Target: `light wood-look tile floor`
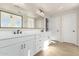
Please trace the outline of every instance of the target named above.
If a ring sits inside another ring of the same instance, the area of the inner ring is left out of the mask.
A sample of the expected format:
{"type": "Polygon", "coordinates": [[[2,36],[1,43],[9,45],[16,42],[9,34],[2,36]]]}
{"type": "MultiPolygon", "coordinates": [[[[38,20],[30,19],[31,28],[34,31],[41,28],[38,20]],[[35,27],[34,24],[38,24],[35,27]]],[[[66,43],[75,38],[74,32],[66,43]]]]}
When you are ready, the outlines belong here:
{"type": "Polygon", "coordinates": [[[79,56],[79,47],[73,44],[64,42],[63,43],[61,42],[58,42],[54,43],[56,44],[52,43],[49,45],[47,50],[43,50],[37,53],[35,56],[79,56]]]}

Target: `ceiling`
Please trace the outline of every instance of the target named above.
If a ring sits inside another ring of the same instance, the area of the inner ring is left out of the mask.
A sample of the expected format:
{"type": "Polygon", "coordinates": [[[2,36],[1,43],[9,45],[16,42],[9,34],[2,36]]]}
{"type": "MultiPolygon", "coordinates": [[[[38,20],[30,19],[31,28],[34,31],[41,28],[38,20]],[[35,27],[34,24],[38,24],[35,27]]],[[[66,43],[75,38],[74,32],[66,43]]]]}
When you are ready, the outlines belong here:
{"type": "Polygon", "coordinates": [[[4,7],[6,9],[10,9],[16,12],[19,12],[20,14],[20,12],[24,14],[29,14],[27,15],[35,16],[37,11],[38,11],[38,9],[44,10],[43,11],[45,15],[51,15],[55,13],[61,12],[67,10],[77,7],[79,4],[75,3],[2,3],[1,5],[0,3],[0,7],[3,8],[4,7]]]}
{"type": "Polygon", "coordinates": [[[35,4],[25,4],[28,10],[28,8],[32,8],[29,10],[35,10],[40,8],[41,9],[46,13],[49,14],[53,13],[51,14],[61,11],[68,10],[73,8],[79,5],[74,3],[67,4],[69,3],[39,3],[35,4]]]}

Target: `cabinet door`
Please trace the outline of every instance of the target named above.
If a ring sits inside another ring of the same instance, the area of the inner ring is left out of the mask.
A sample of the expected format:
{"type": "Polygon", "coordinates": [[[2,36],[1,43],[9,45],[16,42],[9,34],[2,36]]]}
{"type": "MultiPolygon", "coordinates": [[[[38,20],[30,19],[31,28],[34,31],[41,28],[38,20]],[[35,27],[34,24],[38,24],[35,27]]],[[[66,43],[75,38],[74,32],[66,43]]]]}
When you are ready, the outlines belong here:
{"type": "Polygon", "coordinates": [[[60,38],[61,34],[61,20],[60,16],[56,16],[54,20],[55,20],[55,38],[57,41],[61,41],[61,36],[60,38]]]}
{"type": "Polygon", "coordinates": [[[75,16],[78,16],[74,13],[70,14],[67,14],[62,16],[62,38],[64,42],[76,43],[74,44],[76,44],[77,38],[77,27],[76,23],[77,21],[77,17],[75,16]]]}
{"type": "Polygon", "coordinates": [[[41,51],[43,47],[43,43],[44,39],[43,39],[41,34],[37,34],[39,35],[35,35],[37,36],[36,39],[36,53],[40,51],[40,49],[41,51]]]}
{"type": "Polygon", "coordinates": [[[28,47],[29,45],[29,49],[28,50],[30,51],[30,55],[33,56],[35,53],[36,45],[35,36],[31,36],[29,39],[28,43],[29,43],[28,47]]]}
{"type": "Polygon", "coordinates": [[[17,56],[22,55],[21,51],[22,47],[21,43],[15,43],[17,44],[13,44],[3,47],[0,48],[0,54],[2,54],[8,56],[17,56]]]}
{"type": "Polygon", "coordinates": [[[23,42],[23,56],[28,56],[28,46],[29,48],[28,43],[29,45],[28,41],[24,41],[26,42],[23,42]]]}

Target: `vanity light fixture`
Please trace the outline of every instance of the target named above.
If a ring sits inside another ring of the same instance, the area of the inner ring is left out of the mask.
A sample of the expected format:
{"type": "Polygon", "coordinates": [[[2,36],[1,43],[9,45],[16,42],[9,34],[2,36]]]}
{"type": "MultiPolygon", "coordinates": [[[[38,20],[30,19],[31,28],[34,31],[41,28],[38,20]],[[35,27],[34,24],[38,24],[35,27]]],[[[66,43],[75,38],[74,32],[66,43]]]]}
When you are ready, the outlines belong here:
{"type": "Polygon", "coordinates": [[[44,11],[42,9],[38,9],[36,12],[37,14],[43,17],[45,16],[44,11]]]}

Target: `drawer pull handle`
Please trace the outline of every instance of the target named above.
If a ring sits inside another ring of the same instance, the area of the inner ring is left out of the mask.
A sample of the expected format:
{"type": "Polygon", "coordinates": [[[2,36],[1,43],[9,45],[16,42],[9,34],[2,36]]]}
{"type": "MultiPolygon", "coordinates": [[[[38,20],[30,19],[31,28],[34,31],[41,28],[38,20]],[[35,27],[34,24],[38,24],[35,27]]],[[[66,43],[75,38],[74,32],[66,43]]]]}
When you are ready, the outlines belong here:
{"type": "Polygon", "coordinates": [[[26,48],[26,44],[24,44],[24,48],[26,48]]]}
{"type": "Polygon", "coordinates": [[[23,44],[21,44],[21,49],[23,49],[23,44]]]}

